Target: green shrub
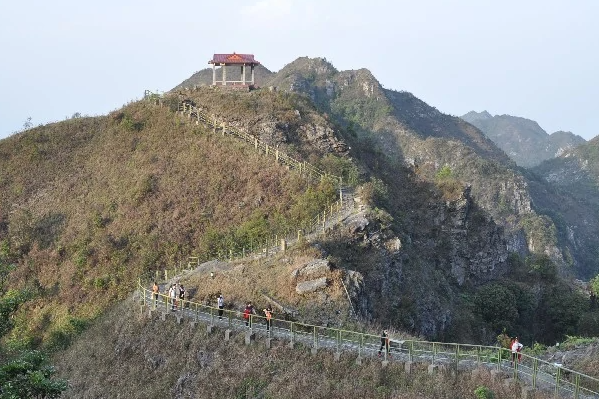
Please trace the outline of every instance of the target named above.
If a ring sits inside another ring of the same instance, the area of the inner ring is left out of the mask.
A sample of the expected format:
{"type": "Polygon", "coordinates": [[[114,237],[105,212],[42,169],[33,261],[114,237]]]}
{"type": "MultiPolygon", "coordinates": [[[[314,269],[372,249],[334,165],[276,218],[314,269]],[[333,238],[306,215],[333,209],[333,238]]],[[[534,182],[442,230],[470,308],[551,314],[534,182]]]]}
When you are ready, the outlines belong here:
{"type": "Polygon", "coordinates": [[[492,390],[485,386],[478,386],[474,391],[475,396],[476,394],[477,399],[492,399],[494,398],[494,394],[492,390]]]}

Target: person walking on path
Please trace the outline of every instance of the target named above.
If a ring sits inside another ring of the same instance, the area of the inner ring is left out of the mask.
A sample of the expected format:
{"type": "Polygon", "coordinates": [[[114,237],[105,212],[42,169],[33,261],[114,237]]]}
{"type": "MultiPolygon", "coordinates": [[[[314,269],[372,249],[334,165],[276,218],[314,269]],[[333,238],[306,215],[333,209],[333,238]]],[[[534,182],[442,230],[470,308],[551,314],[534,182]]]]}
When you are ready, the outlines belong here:
{"type": "Polygon", "coordinates": [[[218,311],[218,318],[222,320],[223,313],[224,309],[224,299],[222,293],[221,293],[217,299],[218,311]]]}
{"type": "Polygon", "coordinates": [[[159,296],[159,287],[157,283],[158,282],[154,282],[152,289],[154,300],[154,308],[156,308],[159,296]]]}
{"type": "Polygon", "coordinates": [[[270,303],[265,309],[263,309],[264,315],[265,313],[267,331],[270,331],[271,324],[271,320],[273,315],[272,309],[270,303]]]}
{"type": "Polygon", "coordinates": [[[513,367],[515,365],[518,360],[519,363],[520,357],[519,351],[520,353],[521,351],[523,346],[519,341],[518,337],[514,337],[516,338],[512,341],[511,347],[512,357],[512,361],[511,363],[513,367]]]}
{"type": "Polygon", "coordinates": [[[382,354],[383,347],[384,349],[385,347],[385,354],[389,356],[389,335],[388,330],[385,329],[381,334],[381,345],[378,351],[378,354],[379,358],[382,354]]]}

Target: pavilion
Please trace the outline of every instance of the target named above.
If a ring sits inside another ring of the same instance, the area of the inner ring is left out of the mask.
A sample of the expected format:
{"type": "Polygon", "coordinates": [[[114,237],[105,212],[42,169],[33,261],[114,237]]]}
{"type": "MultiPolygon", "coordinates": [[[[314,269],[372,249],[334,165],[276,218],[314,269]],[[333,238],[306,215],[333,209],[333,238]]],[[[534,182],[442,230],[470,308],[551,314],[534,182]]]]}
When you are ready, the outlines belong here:
{"type": "Polygon", "coordinates": [[[212,59],[207,63],[212,64],[213,70],[213,86],[221,85],[224,86],[239,86],[251,88],[255,85],[255,79],[254,70],[255,66],[260,64],[260,62],[256,61],[253,54],[239,54],[235,53],[229,54],[214,54],[212,59]],[[240,76],[239,80],[227,80],[227,66],[240,66],[240,76]],[[221,66],[222,76],[221,80],[217,80],[216,73],[216,66],[221,66]],[[250,81],[246,80],[246,66],[250,67],[251,77],[250,81]]]}

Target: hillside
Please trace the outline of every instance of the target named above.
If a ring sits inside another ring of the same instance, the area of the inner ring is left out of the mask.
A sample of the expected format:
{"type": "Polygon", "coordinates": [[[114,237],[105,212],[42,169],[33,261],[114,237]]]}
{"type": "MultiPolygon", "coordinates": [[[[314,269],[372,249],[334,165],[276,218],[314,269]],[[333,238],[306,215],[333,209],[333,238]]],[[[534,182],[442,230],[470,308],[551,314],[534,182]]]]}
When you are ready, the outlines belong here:
{"type": "MultiPolygon", "coordinates": [[[[274,88],[240,92],[201,87],[172,91],[157,101],[137,101],[104,117],[72,119],[32,129],[0,141],[0,263],[17,265],[7,279],[10,289],[31,293],[31,298],[17,308],[11,332],[3,341],[12,347],[66,348],[87,327],[99,334],[95,320],[128,296],[140,276],[186,263],[190,254],[205,260],[229,258],[231,251],[246,251],[271,234],[295,233],[337,199],[338,181],[324,178],[317,184],[264,156],[253,146],[193,119],[191,114],[176,113],[181,104],[193,104],[219,126],[242,132],[331,175],[339,176],[357,206],[352,215],[321,236],[300,242],[291,252],[268,261],[247,259],[213,280],[199,279],[190,288],[194,296],[207,301],[222,290],[239,306],[246,300],[262,301],[264,293],[298,312],[293,316],[316,323],[361,329],[386,327],[434,340],[493,343],[502,330],[519,335],[529,346],[536,342],[553,343],[571,334],[598,335],[597,309],[589,309],[585,288],[573,283],[573,276],[590,277],[599,271],[597,260],[573,245],[568,231],[576,220],[564,221],[565,203],[572,215],[583,209],[571,194],[559,191],[532,173],[523,172],[476,127],[439,111],[409,93],[384,89],[368,70],[338,71],[324,59],[299,58],[272,76],[265,85],[274,88]],[[321,291],[299,296],[293,281],[297,269],[312,261],[327,263],[326,285],[321,291]]],[[[597,235],[590,229],[574,231],[574,237],[586,248],[597,248],[597,235]]],[[[133,323],[119,325],[116,332],[153,326],[133,323]]],[[[81,364],[66,371],[75,375],[86,366],[72,358],[64,364],[81,364]]],[[[118,380],[118,375],[105,375],[104,381],[118,380]]]]}
{"type": "Polygon", "coordinates": [[[85,324],[111,303],[128,295],[131,284],[144,271],[160,269],[186,260],[188,255],[199,254],[206,260],[228,251],[227,243],[234,237],[236,242],[249,248],[268,234],[312,217],[335,198],[335,188],[326,186],[309,188],[304,180],[262,157],[250,148],[215,140],[198,127],[189,125],[176,118],[170,110],[139,101],[106,117],[74,119],[33,129],[0,142],[0,241],[2,245],[2,262],[16,263],[18,267],[8,279],[12,287],[27,287],[37,294],[19,313],[12,338],[25,346],[43,341],[51,346],[63,344],[78,324],[85,324]]]}
{"type": "MultiPolygon", "coordinates": [[[[595,138],[587,143],[567,151],[559,157],[544,162],[531,170],[540,178],[543,183],[547,183],[552,187],[551,194],[547,196],[547,189],[534,190],[536,201],[542,207],[560,215],[561,223],[566,226],[563,240],[575,251],[588,259],[590,264],[597,258],[596,243],[592,238],[599,236],[599,171],[599,139],[595,138]]],[[[586,277],[591,279],[596,273],[588,273],[586,277]]]]}
{"type": "Polygon", "coordinates": [[[407,375],[399,363],[382,368],[379,362],[367,361],[361,366],[355,364],[355,358],[344,354],[337,363],[329,351],[320,351],[315,355],[310,354],[309,348],[289,349],[283,341],[274,340],[272,349],[265,349],[262,343],[249,346],[244,345],[242,335],[234,334],[230,342],[223,342],[222,329],[208,335],[203,327],[192,328],[188,323],[176,324],[172,319],[164,322],[156,318],[150,320],[140,317],[138,312],[133,311],[133,303],[129,299],[102,317],[94,327],[82,334],[81,338],[68,350],[55,359],[61,374],[70,378],[72,386],[64,398],[97,397],[120,397],[137,398],[160,397],[197,398],[296,398],[300,396],[315,398],[433,398],[471,397],[478,386],[486,385],[502,398],[520,398],[520,393],[493,382],[487,373],[476,377],[462,376],[458,379],[446,375],[429,376],[424,370],[407,375]]]}
{"type": "Polygon", "coordinates": [[[520,166],[528,168],[533,167],[546,160],[557,157],[566,151],[586,142],[583,138],[572,133],[561,131],[549,134],[539,126],[537,122],[524,118],[507,115],[497,115],[493,116],[486,111],[479,113],[472,111],[460,117],[478,128],[500,148],[504,151],[520,166]]]}

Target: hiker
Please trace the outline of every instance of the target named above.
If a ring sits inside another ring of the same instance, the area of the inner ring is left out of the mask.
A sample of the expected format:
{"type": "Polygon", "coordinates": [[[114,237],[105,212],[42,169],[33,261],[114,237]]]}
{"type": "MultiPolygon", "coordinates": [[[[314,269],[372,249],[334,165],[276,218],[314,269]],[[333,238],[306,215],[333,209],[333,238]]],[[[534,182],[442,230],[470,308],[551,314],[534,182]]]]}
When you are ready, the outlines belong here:
{"type": "Polygon", "coordinates": [[[251,328],[252,324],[252,314],[256,314],[253,306],[251,302],[248,302],[245,309],[244,308],[243,318],[245,319],[245,323],[247,327],[251,328]]]}
{"type": "Polygon", "coordinates": [[[218,318],[222,320],[224,305],[224,299],[222,293],[221,293],[217,299],[218,311],[218,318]]]}
{"type": "Polygon", "coordinates": [[[268,306],[264,309],[263,310],[264,313],[266,318],[266,323],[267,331],[270,331],[271,321],[272,316],[273,314],[272,309],[270,304],[268,304],[268,306]]]}
{"type": "Polygon", "coordinates": [[[177,295],[176,288],[175,284],[171,284],[171,286],[169,289],[169,298],[171,301],[171,310],[174,311],[176,310],[177,303],[176,305],[177,295]]]}
{"type": "Polygon", "coordinates": [[[181,308],[182,310],[185,306],[185,289],[183,285],[181,284],[179,287],[179,297],[181,304],[181,308]]]}
{"type": "Polygon", "coordinates": [[[158,282],[154,282],[152,289],[154,300],[154,308],[156,308],[159,296],[159,287],[157,283],[158,282]]]}
{"type": "Polygon", "coordinates": [[[516,364],[516,359],[519,363],[521,357],[520,353],[522,349],[523,346],[519,341],[518,337],[515,337],[511,344],[512,360],[512,365],[516,364]]]}
{"type": "Polygon", "coordinates": [[[385,329],[381,334],[380,341],[381,339],[381,345],[378,351],[379,358],[382,354],[382,349],[385,348],[385,352],[387,356],[389,353],[389,335],[388,330],[385,329]]]}

